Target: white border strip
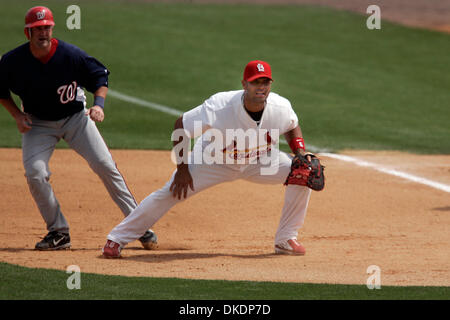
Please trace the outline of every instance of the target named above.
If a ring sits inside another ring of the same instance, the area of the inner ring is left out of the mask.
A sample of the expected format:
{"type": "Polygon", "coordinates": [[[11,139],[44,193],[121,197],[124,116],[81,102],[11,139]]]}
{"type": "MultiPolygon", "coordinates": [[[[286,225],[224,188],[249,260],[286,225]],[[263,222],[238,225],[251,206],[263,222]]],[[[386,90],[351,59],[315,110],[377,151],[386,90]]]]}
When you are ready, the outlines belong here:
{"type": "Polygon", "coordinates": [[[445,184],[439,183],[431,180],[416,176],[406,173],[392,169],[384,168],[376,164],[355,158],[349,156],[329,153],[321,153],[321,155],[343,161],[350,162],[362,167],[368,167],[376,170],[377,171],[395,176],[418,183],[426,185],[432,187],[436,189],[450,193],[450,186],[445,184]]]}
{"type": "MultiPolygon", "coordinates": [[[[384,168],[376,164],[368,162],[348,156],[330,153],[324,149],[320,149],[314,146],[309,145],[307,148],[313,152],[320,152],[321,155],[347,162],[353,163],[359,166],[371,168],[383,173],[399,177],[411,181],[429,186],[446,192],[450,193],[450,186],[420,177],[391,169],[384,168]]],[[[184,112],[179,110],[162,105],[147,101],[121,93],[117,91],[109,89],[108,91],[108,95],[123,101],[131,103],[168,114],[176,116],[181,116],[184,112]]],[[[287,144],[284,140],[279,143],[287,144]]]]}

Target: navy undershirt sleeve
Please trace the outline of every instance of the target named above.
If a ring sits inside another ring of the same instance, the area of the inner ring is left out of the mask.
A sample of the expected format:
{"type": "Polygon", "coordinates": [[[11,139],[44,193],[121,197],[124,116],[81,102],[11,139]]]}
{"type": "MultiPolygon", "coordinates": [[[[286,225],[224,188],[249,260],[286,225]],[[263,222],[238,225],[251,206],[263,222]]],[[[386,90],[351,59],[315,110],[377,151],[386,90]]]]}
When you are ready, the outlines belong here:
{"type": "Polygon", "coordinates": [[[81,63],[82,77],[84,86],[88,91],[93,93],[102,86],[108,87],[108,75],[111,73],[107,69],[103,64],[93,57],[85,55],[81,57],[81,63]]]}

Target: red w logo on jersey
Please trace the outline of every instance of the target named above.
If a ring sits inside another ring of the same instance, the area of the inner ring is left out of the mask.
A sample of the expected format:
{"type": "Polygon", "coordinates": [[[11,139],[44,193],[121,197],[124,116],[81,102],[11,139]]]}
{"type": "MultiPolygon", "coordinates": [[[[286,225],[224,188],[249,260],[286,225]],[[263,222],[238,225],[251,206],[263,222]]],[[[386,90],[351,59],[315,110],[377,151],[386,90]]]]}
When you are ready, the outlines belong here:
{"type": "Polygon", "coordinates": [[[57,89],[57,93],[60,94],[60,101],[62,104],[66,104],[74,100],[76,95],[77,85],[76,81],[74,81],[70,84],[61,86],[57,89]]]}

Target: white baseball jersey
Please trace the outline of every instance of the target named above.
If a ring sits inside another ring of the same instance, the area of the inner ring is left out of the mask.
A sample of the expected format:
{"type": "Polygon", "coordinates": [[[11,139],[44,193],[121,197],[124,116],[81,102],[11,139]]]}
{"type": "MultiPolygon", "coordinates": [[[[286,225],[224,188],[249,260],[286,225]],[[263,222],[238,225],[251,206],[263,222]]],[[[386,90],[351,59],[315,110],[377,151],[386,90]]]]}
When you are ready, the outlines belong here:
{"type": "MultiPolygon", "coordinates": [[[[196,145],[194,148],[200,152],[209,152],[207,147],[211,142],[210,135],[220,136],[223,138],[221,144],[224,149],[225,157],[237,159],[247,159],[247,163],[257,158],[268,149],[268,146],[272,148],[276,146],[279,140],[279,136],[295,128],[298,124],[298,119],[289,101],[277,94],[272,92],[268,96],[262,117],[258,124],[250,116],[246,111],[243,105],[243,98],[244,90],[239,90],[235,91],[221,92],[212,96],[199,106],[183,114],[183,126],[193,139],[204,133],[205,137],[197,140],[196,145]],[[238,140],[229,135],[231,132],[236,133],[240,129],[241,133],[247,132],[249,136],[253,133],[256,138],[252,147],[249,146],[249,142],[241,145],[236,143],[238,140]],[[265,134],[269,133],[270,137],[269,142],[265,134]],[[258,137],[259,132],[263,134],[263,137],[258,137]],[[211,129],[215,130],[213,133],[211,129]],[[227,140],[227,133],[229,137],[227,140]]],[[[232,167],[241,169],[245,166],[234,163],[232,167]]]]}
{"type": "MultiPolygon", "coordinates": [[[[245,110],[243,106],[243,96],[244,90],[238,90],[234,91],[222,92],[213,95],[201,105],[183,114],[183,123],[184,127],[191,135],[191,137],[195,137],[194,126],[194,121],[202,121],[202,133],[211,128],[215,128],[220,130],[225,134],[225,129],[257,129],[258,127],[256,123],[245,110]]],[[[298,124],[298,119],[289,101],[276,93],[270,92],[268,96],[266,104],[259,127],[265,129],[279,129],[281,135],[295,128],[298,124]]]]}

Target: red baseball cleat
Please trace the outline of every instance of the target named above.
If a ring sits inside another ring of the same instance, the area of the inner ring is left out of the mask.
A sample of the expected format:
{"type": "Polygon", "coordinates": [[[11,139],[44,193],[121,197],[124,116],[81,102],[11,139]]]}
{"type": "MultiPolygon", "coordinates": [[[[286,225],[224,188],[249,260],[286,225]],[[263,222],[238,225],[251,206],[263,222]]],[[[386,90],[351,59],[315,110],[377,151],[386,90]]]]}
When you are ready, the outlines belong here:
{"type": "Polygon", "coordinates": [[[275,253],[279,254],[298,255],[304,255],[306,252],[306,250],[302,244],[300,243],[295,239],[291,239],[275,245],[275,253]]]}
{"type": "Polygon", "coordinates": [[[119,244],[113,241],[109,240],[108,239],[103,249],[102,250],[103,256],[106,258],[121,258],[121,254],[122,246],[119,244]]]}

